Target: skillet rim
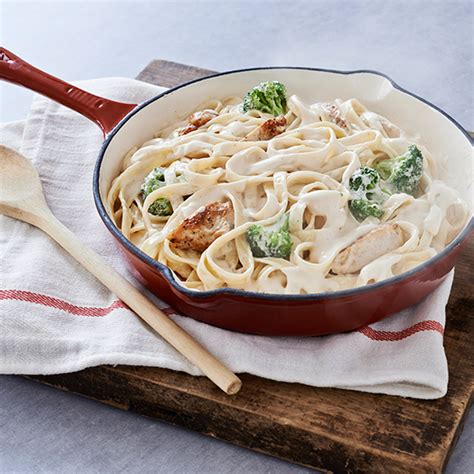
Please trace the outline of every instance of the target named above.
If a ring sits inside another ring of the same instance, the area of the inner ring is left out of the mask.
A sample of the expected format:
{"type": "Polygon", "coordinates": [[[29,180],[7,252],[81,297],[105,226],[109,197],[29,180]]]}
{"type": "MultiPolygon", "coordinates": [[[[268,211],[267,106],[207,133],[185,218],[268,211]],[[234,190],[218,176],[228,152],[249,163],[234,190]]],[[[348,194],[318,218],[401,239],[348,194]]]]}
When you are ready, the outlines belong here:
{"type": "Polygon", "coordinates": [[[411,279],[445,257],[465,240],[474,229],[474,215],[460,234],[440,252],[426,261],[408,271],[377,283],[349,289],[330,292],[325,292],[301,295],[297,294],[275,294],[254,292],[231,288],[221,288],[213,290],[200,291],[188,289],[179,284],[174,277],[170,268],[147,255],[126,238],[118,229],[106,211],[100,195],[99,182],[101,166],[107,149],[112,140],[126,122],[133,116],[150,104],[180,89],[195,83],[217,77],[233,74],[253,71],[287,69],[292,70],[304,70],[345,75],[360,74],[370,74],[382,77],[390,82],[393,88],[418,100],[440,113],[458,128],[473,146],[474,140],[464,128],[452,117],[442,109],[423,98],[403,88],[386,75],[377,71],[368,69],[340,70],[299,66],[264,66],[226,71],[205,76],[184,83],[169,89],[141,103],[126,115],[119,122],[106,137],[100,149],[93,173],[93,193],[95,205],[101,219],[109,231],[127,250],[146,264],[161,273],[172,287],[179,293],[183,294],[192,299],[204,299],[222,296],[238,297],[245,299],[272,301],[302,302],[340,299],[368,292],[376,291],[387,286],[411,279]]]}

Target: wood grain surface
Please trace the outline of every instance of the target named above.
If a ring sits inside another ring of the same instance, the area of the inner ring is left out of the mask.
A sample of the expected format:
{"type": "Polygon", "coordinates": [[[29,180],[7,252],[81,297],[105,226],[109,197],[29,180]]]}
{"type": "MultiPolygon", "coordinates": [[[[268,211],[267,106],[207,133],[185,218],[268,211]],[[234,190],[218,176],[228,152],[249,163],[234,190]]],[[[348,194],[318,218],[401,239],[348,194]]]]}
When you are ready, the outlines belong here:
{"type": "MultiPolygon", "coordinates": [[[[240,393],[231,397],[225,395],[207,379],[159,368],[120,366],[100,366],[69,374],[28,377],[68,391],[81,394],[122,409],[129,410],[192,429],[213,437],[323,471],[338,472],[372,472],[377,473],[442,472],[461,431],[464,419],[471,403],[474,386],[474,359],[472,349],[474,334],[474,301],[472,279],[474,267],[474,242],[471,238],[456,268],[454,283],[447,309],[447,325],[444,339],[450,374],[448,393],[443,399],[426,401],[332,389],[321,389],[302,385],[277,382],[246,374],[242,374],[243,387],[240,393]]],[[[164,61],[154,61],[137,77],[142,80],[169,87],[211,73],[205,70],[164,61]]]]}

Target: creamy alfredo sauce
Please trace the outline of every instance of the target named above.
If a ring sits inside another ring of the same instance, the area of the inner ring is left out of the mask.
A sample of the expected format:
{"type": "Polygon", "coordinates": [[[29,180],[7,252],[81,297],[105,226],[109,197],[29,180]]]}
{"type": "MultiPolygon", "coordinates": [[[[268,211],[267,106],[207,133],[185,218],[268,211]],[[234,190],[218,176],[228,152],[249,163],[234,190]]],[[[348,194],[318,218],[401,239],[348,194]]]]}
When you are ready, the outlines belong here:
{"type": "Polygon", "coordinates": [[[191,133],[179,135],[186,124],[184,120],[160,131],[155,138],[130,151],[124,159],[122,172],[112,183],[107,200],[108,212],[125,237],[151,257],[171,268],[178,282],[189,289],[202,290],[230,287],[265,293],[303,294],[351,288],[383,280],[406,271],[430,258],[445,247],[461,230],[469,216],[468,208],[455,191],[437,178],[436,164],[428,150],[418,144],[424,156],[424,173],[417,193],[413,196],[404,193],[392,194],[383,204],[384,213],[380,220],[372,216],[359,223],[351,214],[348,207],[351,195],[348,189],[349,177],[358,169],[404,153],[414,141],[387,119],[366,109],[357,99],[334,102],[339,118],[335,121],[328,111],[327,104],[305,104],[296,95],[288,98],[287,126],[285,131],[269,140],[245,141],[245,136],[272,116],[255,111],[243,113],[240,98],[232,97],[203,104],[198,110],[213,109],[218,115],[191,133]],[[214,201],[231,201],[234,212],[233,229],[219,237],[203,252],[177,249],[170,245],[169,234],[185,220],[214,201]],[[372,261],[357,272],[337,275],[330,271],[336,255],[356,240],[384,223],[397,223],[403,230],[403,245],[372,261]],[[253,257],[246,239],[246,232],[251,224],[272,225],[286,212],[293,244],[290,259],[253,257]],[[165,168],[164,185],[143,199],[139,190],[145,178],[156,166],[165,168]],[[149,206],[159,197],[168,198],[173,210],[169,217],[154,216],[148,212],[149,206]]]}

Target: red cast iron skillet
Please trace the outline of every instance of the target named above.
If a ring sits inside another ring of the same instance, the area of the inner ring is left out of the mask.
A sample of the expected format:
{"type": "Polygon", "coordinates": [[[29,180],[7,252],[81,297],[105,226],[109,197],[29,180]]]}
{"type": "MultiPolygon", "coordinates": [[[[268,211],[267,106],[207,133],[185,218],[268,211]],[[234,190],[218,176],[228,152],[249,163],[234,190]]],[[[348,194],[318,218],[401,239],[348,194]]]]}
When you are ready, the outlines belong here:
{"type": "Polygon", "coordinates": [[[140,145],[165,123],[172,123],[208,98],[242,93],[262,80],[278,79],[285,82],[291,92],[298,93],[317,89],[317,98],[324,100],[362,95],[361,99],[370,107],[390,118],[391,110],[397,109],[399,124],[409,123],[415,113],[420,119],[417,125],[423,126],[429,120],[437,135],[444,135],[467,152],[464,169],[472,169],[472,140],[464,129],[442,110],[419,97],[406,91],[382,74],[371,71],[353,71],[347,72],[297,67],[258,68],[226,72],[195,80],[171,89],[138,105],[115,102],[89,93],[36,69],[5,49],[0,47],[0,78],[32,89],[80,113],[98,124],[103,131],[105,140],[99,152],[93,179],[94,199],[101,219],[117,241],[135,275],[143,284],[178,311],[197,320],[219,327],[242,332],[264,335],[321,335],[349,331],[382,319],[420,301],[440,284],[454,265],[474,226],[472,218],[462,232],[439,254],[406,273],[368,286],[342,291],[303,295],[262,294],[233,289],[222,289],[199,292],[185,289],[176,282],[169,268],[153,260],[128,241],[118,230],[105,210],[103,199],[113,178],[118,174],[121,159],[132,146],[140,145]]]}

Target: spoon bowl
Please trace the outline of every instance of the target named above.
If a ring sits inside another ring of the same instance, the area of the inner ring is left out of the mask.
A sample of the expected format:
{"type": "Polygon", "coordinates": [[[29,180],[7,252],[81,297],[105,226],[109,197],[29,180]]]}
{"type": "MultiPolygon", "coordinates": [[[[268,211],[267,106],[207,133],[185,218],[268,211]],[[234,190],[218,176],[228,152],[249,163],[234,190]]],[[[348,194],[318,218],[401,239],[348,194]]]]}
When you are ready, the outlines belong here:
{"type": "Polygon", "coordinates": [[[34,225],[39,225],[37,219],[50,214],[44,195],[39,174],[31,162],[21,154],[7,147],[0,145],[0,213],[28,222],[34,225]]]}

